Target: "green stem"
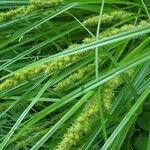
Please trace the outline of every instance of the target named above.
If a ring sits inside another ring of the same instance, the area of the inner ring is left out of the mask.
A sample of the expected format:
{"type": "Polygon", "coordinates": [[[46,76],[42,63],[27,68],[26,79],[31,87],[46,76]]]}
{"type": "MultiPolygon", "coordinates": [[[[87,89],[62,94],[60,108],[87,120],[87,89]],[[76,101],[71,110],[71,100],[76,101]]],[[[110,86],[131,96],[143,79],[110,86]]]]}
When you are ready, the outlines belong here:
{"type": "MultiPolygon", "coordinates": [[[[98,89],[97,87],[96,97],[98,102],[100,118],[101,124],[102,126],[102,130],[104,141],[108,140],[107,139],[107,135],[104,119],[102,104],[102,100],[100,92],[101,90],[100,86],[98,89]]],[[[98,58],[99,54],[98,47],[96,47],[95,52],[95,76],[97,81],[99,77],[99,56],[98,58]]],[[[101,6],[99,17],[99,19],[97,27],[96,37],[96,41],[100,40],[99,39],[99,34],[101,23],[101,18],[103,11],[105,0],[103,0],[101,6]]]]}
{"type": "Polygon", "coordinates": [[[141,2],[143,5],[148,17],[148,18],[150,22],[150,15],[148,10],[143,0],[141,0],[141,2]]]}
{"type": "Polygon", "coordinates": [[[96,96],[98,101],[98,105],[100,117],[101,124],[102,126],[102,130],[103,136],[105,143],[107,140],[107,131],[106,130],[104,117],[103,112],[102,103],[102,99],[100,95],[101,88],[99,88],[101,87],[97,88],[97,91],[96,96]]]}

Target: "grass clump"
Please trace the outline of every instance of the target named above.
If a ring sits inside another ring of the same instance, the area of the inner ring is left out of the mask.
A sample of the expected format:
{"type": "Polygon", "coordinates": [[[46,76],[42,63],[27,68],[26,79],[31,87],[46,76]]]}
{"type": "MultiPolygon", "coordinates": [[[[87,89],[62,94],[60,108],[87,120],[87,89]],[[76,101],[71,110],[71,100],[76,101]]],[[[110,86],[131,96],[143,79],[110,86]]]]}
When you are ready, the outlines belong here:
{"type": "Polygon", "coordinates": [[[150,85],[149,66],[150,54],[149,50],[150,36],[149,6],[147,1],[125,1],[103,1],[79,0],[75,1],[61,0],[25,0],[23,1],[0,2],[0,93],[0,150],[6,149],[38,150],[36,149],[53,150],[68,150],[79,149],[83,150],[92,149],[112,150],[116,149],[120,150],[127,149],[149,150],[150,141],[149,118],[150,108],[149,101],[150,85]]]}

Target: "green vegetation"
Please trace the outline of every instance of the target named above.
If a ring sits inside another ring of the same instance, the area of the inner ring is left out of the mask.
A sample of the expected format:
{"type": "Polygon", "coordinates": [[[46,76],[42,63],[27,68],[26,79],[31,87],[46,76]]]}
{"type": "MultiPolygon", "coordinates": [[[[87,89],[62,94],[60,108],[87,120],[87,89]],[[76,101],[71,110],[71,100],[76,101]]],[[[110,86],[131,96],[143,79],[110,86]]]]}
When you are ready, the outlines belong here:
{"type": "Polygon", "coordinates": [[[6,0],[0,2],[0,106],[0,150],[35,150],[39,149],[46,150],[124,150],[150,150],[150,63],[150,2],[146,0],[79,0],[75,1],[71,0],[6,0]]]}

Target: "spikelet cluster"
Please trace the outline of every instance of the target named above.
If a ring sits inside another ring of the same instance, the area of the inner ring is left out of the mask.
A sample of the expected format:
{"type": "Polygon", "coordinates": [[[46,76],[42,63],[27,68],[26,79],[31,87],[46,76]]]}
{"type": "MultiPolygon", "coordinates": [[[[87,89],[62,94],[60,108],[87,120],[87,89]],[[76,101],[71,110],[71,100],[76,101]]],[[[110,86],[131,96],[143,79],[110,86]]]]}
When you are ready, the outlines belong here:
{"type": "Polygon", "coordinates": [[[76,72],[71,75],[65,79],[59,82],[59,83],[54,86],[54,90],[57,91],[63,91],[68,87],[81,79],[89,72],[94,69],[94,64],[88,64],[85,68],[85,66],[80,69],[76,72]]]}
{"type": "MultiPolygon", "coordinates": [[[[95,16],[91,17],[83,21],[83,24],[86,26],[93,27],[91,26],[96,26],[98,22],[99,16],[95,16]]],[[[113,17],[107,14],[103,14],[101,20],[102,24],[110,24],[112,22],[113,18],[113,17]]]]}
{"type": "Polygon", "coordinates": [[[52,7],[56,6],[62,2],[64,0],[30,0],[30,4],[29,6],[25,6],[19,7],[15,9],[10,10],[5,12],[1,12],[0,15],[0,21],[4,21],[12,19],[18,16],[23,16],[32,12],[35,10],[39,9],[40,8],[45,8],[52,7]]]}
{"type": "MultiPolygon", "coordinates": [[[[75,120],[73,124],[64,135],[61,142],[59,144],[56,149],[57,150],[69,150],[72,146],[77,144],[82,137],[83,135],[87,134],[90,130],[91,124],[93,123],[93,119],[97,113],[98,111],[98,104],[96,99],[92,99],[89,103],[87,103],[84,109],[81,113],[79,117],[75,120]]],[[[105,96],[103,102],[103,103],[107,103],[104,101],[107,101],[111,96],[111,98],[113,97],[112,90],[108,89],[108,86],[107,89],[105,87],[105,92],[104,90],[102,91],[106,93],[103,93],[102,96],[105,96]],[[109,94],[109,97],[107,99],[106,94],[109,94]],[[109,90],[109,93],[108,92],[109,90]]],[[[116,79],[110,82],[116,81],[115,82],[118,80],[116,79]]],[[[107,105],[106,107],[108,107],[107,105]]]]}
{"type": "Polygon", "coordinates": [[[81,113],[78,117],[73,124],[64,135],[61,142],[59,144],[56,148],[56,150],[69,150],[72,146],[77,144],[77,143],[83,135],[88,133],[90,131],[90,127],[93,121],[93,118],[96,114],[98,110],[97,100],[93,99],[91,99],[89,103],[87,103],[85,107],[81,113]]]}
{"type": "MultiPolygon", "coordinates": [[[[54,73],[54,72],[64,68],[69,64],[75,62],[80,59],[85,55],[85,52],[77,54],[74,55],[68,56],[67,56],[51,62],[51,61],[45,64],[37,66],[33,68],[26,70],[22,71],[7,79],[0,84],[0,90],[3,90],[12,86],[16,85],[22,81],[26,80],[32,77],[32,76],[41,72],[50,73],[54,73]]],[[[128,31],[137,27],[141,27],[148,24],[146,21],[142,21],[136,26],[129,24],[130,25],[125,25],[120,28],[109,29],[103,32],[102,31],[101,38],[108,37],[114,35],[118,33],[122,33],[123,32],[128,31]]],[[[83,44],[85,43],[89,43],[95,41],[95,39],[93,38],[86,38],[83,40],[83,44]]],[[[67,49],[74,48],[75,48],[81,45],[82,44],[73,44],[67,49]]]]}
{"type": "Polygon", "coordinates": [[[64,1],[62,0],[30,0],[31,5],[33,5],[39,8],[50,7],[56,6],[64,1]]]}
{"type": "MultiPolygon", "coordinates": [[[[55,72],[68,66],[68,65],[77,61],[85,54],[83,51],[82,53],[74,54],[75,55],[66,56],[62,58],[58,59],[54,61],[51,61],[47,63],[43,64],[39,64],[38,66],[30,68],[30,69],[23,70],[17,73],[11,77],[7,79],[1,83],[0,84],[0,90],[4,90],[8,88],[16,85],[22,82],[23,81],[28,80],[33,77],[33,76],[42,72],[47,73],[53,74],[55,72]]],[[[80,46],[79,44],[72,44],[66,49],[64,50],[66,50],[80,46]]]]}
{"type": "Polygon", "coordinates": [[[115,94],[114,91],[117,87],[121,85],[123,80],[122,79],[120,76],[118,76],[113,79],[109,81],[105,84],[103,85],[102,92],[103,105],[105,109],[109,110],[111,106],[111,102],[113,97],[114,97],[115,94]]]}
{"type": "Polygon", "coordinates": [[[3,90],[16,85],[20,83],[25,80],[29,80],[32,76],[37,74],[39,73],[43,73],[43,72],[45,73],[52,74],[59,70],[64,68],[68,66],[68,65],[77,61],[84,55],[84,53],[81,53],[73,55],[69,56],[66,56],[62,58],[58,59],[57,60],[48,62],[49,63],[39,65],[30,69],[24,70],[17,73],[11,77],[7,79],[0,84],[0,90],[3,90]]]}
{"type": "MultiPolygon", "coordinates": [[[[104,13],[101,17],[101,23],[105,25],[112,23],[114,21],[119,20],[133,16],[131,15],[133,14],[123,11],[116,11],[110,14],[108,14],[104,13]]],[[[91,26],[96,26],[98,24],[99,16],[95,16],[91,17],[83,21],[83,24],[86,26],[93,27],[91,26]]]]}
{"type": "MultiPolygon", "coordinates": [[[[113,97],[114,97],[115,93],[114,90],[121,85],[124,81],[122,77],[121,76],[120,74],[119,76],[117,76],[111,80],[105,83],[102,88],[102,93],[103,105],[105,109],[109,110],[111,106],[111,102],[113,97]]],[[[132,69],[128,71],[124,74],[128,77],[132,77],[134,73],[134,70],[132,69]]]]}
{"type": "MultiPolygon", "coordinates": [[[[145,21],[141,21],[137,26],[135,25],[129,24],[121,26],[123,27],[117,28],[112,28],[108,29],[105,31],[101,33],[100,38],[103,38],[111,36],[124,32],[137,28],[142,27],[148,24],[149,23],[145,21]]],[[[82,42],[86,43],[90,43],[95,41],[95,38],[86,38],[82,40],[84,41],[82,42]]]]}
{"type": "Polygon", "coordinates": [[[79,47],[80,45],[81,47],[81,44],[73,43],[74,44],[70,44],[67,49],[64,50],[67,50],[79,47]]]}
{"type": "Polygon", "coordinates": [[[34,10],[35,10],[35,8],[32,4],[31,6],[24,7],[24,6],[14,9],[10,10],[6,12],[1,12],[0,15],[0,21],[4,21],[9,20],[18,16],[18,15],[21,16],[19,15],[24,15],[28,14],[34,10]]]}
{"type": "Polygon", "coordinates": [[[137,26],[138,27],[142,27],[150,24],[148,23],[150,22],[144,21],[146,20],[141,20],[137,26]]]}
{"type": "Polygon", "coordinates": [[[114,19],[114,20],[118,20],[128,18],[132,16],[133,14],[129,12],[125,11],[114,11],[112,14],[112,15],[114,19]]]}
{"type": "MultiPolygon", "coordinates": [[[[65,91],[67,88],[68,87],[72,85],[86,76],[86,74],[87,74],[92,70],[94,70],[95,66],[95,64],[93,63],[92,63],[88,64],[88,65],[81,68],[74,73],[70,75],[70,76],[65,79],[61,81],[57,84],[54,86],[54,90],[57,91],[65,91]]],[[[103,61],[105,57],[106,56],[102,55],[101,56],[100,62],[104,62],[103,61]]]]}
{"type": "Polygon", "coordinates": [[[44,67],[44,71],[45,73],[49,73],[57,71],[64,68],[70,64],[75,62],[82,58],[82,56],[85,54],[83,53],[79,53],[74,55],[68,56],[66,56],[55,61],[47,63],[44,67]]]}
{"type": "MultiPolygon", "coordinates": [[[[85,105],[85,107],[78,118],[75,120],[73,124],[64,135],[61,142],[59,144],[56,149],[57,150],[69,150],[72,146],[77,144],[82,137],[83,135],[87,134],[90,130],[91,126],[93,122],[93,118],[95,118],[95,116],[98,112],[98,102],[94,97],[90,102],[85,105]]],[[[121,85],[124,81],[120,75],[117,76],[103,85],[102,90],[102,94],[103,104],[105,108],[105,109],[109,109],[111,104],[111,101],[114,96],[115,95],[114,90],[121,85]]],[[[130,70],[126,72],[126,75],[130,77],[133,76],[134,70],[130,70]]]]}

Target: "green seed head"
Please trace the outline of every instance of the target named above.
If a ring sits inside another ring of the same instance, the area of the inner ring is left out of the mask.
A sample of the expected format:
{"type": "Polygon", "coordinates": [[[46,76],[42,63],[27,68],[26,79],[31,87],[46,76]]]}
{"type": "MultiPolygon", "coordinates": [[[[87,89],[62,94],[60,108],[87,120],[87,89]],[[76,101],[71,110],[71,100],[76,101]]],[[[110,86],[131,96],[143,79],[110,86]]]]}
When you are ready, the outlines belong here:
{"type": "Polygon", "coordinates": [[[63,0],[30,0],[31,5],[33,5],[39,8],[51,7],[56,6],[63,2],[63,0]]]}

